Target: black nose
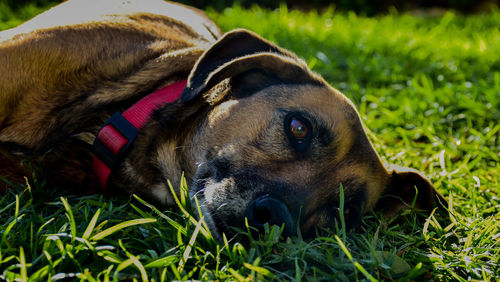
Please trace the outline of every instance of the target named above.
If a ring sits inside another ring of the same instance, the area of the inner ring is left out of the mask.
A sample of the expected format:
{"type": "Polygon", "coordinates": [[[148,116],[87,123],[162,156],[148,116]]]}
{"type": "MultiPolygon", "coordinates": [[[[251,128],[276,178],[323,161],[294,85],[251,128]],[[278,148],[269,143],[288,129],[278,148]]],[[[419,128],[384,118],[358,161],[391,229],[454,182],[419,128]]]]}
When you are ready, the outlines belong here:
{"type": "Polygon", "coordinates": [[[260,231],[267,222],[270,225],[277,225],[281,227],[281,225],[285,224],[283,232],[283,235],[288,236],[293,236],[296,232],[296,224],[287,206],[281,201],[269,195],[263,195],[253,200],[250,204],[246,212],[246,216],[250,225],[259,229],[260,231]]]}

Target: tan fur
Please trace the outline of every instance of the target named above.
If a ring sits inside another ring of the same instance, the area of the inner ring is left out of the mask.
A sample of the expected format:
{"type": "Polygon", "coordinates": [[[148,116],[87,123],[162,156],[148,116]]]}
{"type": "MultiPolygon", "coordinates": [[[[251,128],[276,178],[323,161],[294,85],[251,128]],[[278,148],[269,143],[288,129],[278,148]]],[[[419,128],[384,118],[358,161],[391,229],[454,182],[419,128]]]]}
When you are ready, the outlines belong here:
{"type": "Polygon", "coordinates": [[[91,168],[91,144],[103,123],[113,112],[125,110],[145,95],[181,79],[188,79],[188,84],[179,101],[163,106],[140,132],[130,152],[111,176],[108,185],[111,191],[135,193],[161,204],[170,206],[174,203],[167,184],[170,180],[177,189],[183,172],[190,183],[191,195],[198,197],[210,228],[218,238],[222,232],[230,232],[229,226],[241,226],[251,202],[258,197],[268,194],[284,203],[305,233],[312,233],[315,227],[332,226],[339,199],[339,186],[343,184],[346,202],[346,216],[351,222],[377,205],[383,209],[386,205],[378,199],[387,193],[411,203],[413,184],[427,196],[417,198],[418,207],[428,209],[434,198],[433,187],[416,172],[400,169],[394,172],[385,168],[367,138],[355,107],[348,99],[307,68],[306,63],[293,54],[246,30],[235,30],[222,36],[218,28],[200,11],[187,7],[157,0],[107,1],[72,0],[56,7],[17,28],[0,32],[0,175],[9,181],[0,185],[2,189],[32,173],[32,167],[48,167],[48,185],[67,186],[94,191],[98,189],[91,168]],[[308,120],[310,136],[303,151],[296,147],[285,122],[289,116],[308,120]]]}

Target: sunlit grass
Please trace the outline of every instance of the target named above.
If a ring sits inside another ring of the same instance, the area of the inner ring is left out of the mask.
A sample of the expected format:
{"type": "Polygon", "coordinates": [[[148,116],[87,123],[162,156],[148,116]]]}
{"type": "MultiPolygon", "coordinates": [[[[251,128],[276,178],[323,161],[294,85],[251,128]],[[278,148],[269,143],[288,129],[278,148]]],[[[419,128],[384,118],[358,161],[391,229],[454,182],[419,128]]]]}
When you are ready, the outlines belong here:
{"type": "MultiPolygon", "coordinates": [[[[110,199],[97,195],[78,197],[29,180],[24,191],[10,191],[0,199],[0,278],[8,280],[30,278],[36,280],[71,278],[86,280],[129,279],[162,281],[196,279],[260,280],[264,279],[307,280],[451,280],[498,280],[500,276],[500,199],[500,147],[498,138],[500,129],[500,13],[496,11],[486,14],[464,17],[449,13],[440,18],[419,18],[395,14],[372,18],[336,13],[331,9],[323,13],[280,10],[270,11],[257,8],[246,10],[235,7],[221,12],[209,11],[209,15],[225,30],[240,27],[248,28],[294,52],[306,60],[311,68],[322,75],[335,87],[341,90],[356,103],[374,144],[385,161],[420,169],[450,201],[449,213],[435,213],[430,216],[419,216],[410,211],[394,218],[384,219],[378,214],[368,214],[357,229],[347,233],[340,228],[325,233],[313,241],[304,241],[299,238],[280,239],[280,228],[272,227],[257,239],[244,229],[238,238],[224,238],[224,242],[216,242],[204,224],[196,219],[197,209],[191,206],[185,194],[177,199],[179,209],[160,210],[137,197],[110,199]]],[[[0,4],[0,29],[12,26],[41,10],[33,7],[21,17],[1,10],[6,8],[0,4]]],[[[184,194],[187,188],[185,182],[180,189],[184,194]]]]}

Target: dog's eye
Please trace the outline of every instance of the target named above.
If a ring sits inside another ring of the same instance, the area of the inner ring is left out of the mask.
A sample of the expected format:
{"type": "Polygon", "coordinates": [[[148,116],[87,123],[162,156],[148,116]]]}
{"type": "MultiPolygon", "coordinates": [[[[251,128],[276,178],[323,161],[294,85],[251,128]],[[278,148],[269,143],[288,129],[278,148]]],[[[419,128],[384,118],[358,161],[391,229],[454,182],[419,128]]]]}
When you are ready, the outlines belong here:
{"type": "Polygon", "coordinates": [[[307,136],[308,136],[309,130],[309,129],[306,124],[302,121],[296,118],[291,118],[290,120],[289,129],[294,138],[296,138],[298,143],[302,143],[307,136]]]}
{"type": "Polygon", "coordinates": [[[309,120],[304,118],[300,115],[294,114],[289,114],[285,119],[285,131],[293,147],[299,152],[305,152],[309,146],[312,138],[313,129],[309,120]]]}

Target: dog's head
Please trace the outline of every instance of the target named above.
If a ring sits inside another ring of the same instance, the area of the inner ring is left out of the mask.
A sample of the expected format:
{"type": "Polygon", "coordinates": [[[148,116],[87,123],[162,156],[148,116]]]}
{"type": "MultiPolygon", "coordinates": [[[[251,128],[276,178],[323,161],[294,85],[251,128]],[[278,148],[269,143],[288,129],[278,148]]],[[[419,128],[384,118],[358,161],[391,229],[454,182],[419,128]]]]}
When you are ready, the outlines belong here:
{"type": "Polygon", "coordinates": [[[363,214],[377,206],[391,213],[411,204],[416,195],[415,204],[416,208],[429,209],[437,195],[431,184],[417,172],[406,168],[388,169],[383,165],[368,139],[359,116],[352,102],[338,91],[331,87],[320,77],[309,70],[305,63],[294,55],[248,31],[237,30],[226,34],[200,58],[191,73],[188,85],[181,96],[185,103],[199,98],[212,106],[190,144],[192,162],[198,164],[193,172],[190,196],[198,199],[206,220],[216,237],[220,236],[222,232],[231,233],[231,227],[243,227],[247,218],[250,225],[261,229],[265,223],[281,225],[285,224],[285,235],[294,235],[299,228],[303,234],[313,234],[316,227],[332,227],[339,215],[340,189],[342,185],[344,194],[344,212],[347,225],[352,226],[363,214]]]}

